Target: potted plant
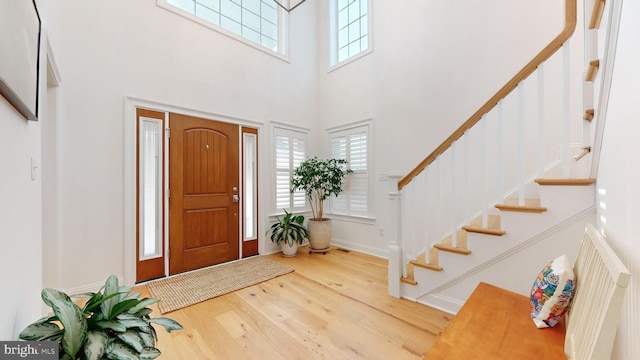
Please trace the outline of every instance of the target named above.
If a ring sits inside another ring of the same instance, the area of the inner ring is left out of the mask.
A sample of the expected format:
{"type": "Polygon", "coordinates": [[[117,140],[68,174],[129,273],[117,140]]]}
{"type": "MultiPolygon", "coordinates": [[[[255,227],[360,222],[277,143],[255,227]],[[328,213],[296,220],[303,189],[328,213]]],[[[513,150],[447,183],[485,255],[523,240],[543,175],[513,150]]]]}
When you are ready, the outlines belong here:
{"type": "Polygon", "coordinates": [[[273,242],[280,245],[284,257],[292,257],[297,255],[298,244],[301,244],[308,235],[308,231],[303,224],[304,220],[304,215],[294,215],[285,210],[285,215],[283,218],[277,217],[277,222],[272,225],[267,232],[267,234],[271,233],[270,239],[273,242]]]}
{"type": "Polygon", "coordinates": [[[139,299],[140,293],[130,294],[132,287],[119,286],[117,277],[111,274],[102,289],[96,293],[88,293],[72,296],[79,298],[89,298],[82,308],[72,301],[70,296],[54,289],[46,288],[41,293],[42,299],[53,311],[53,315],[41,319],[26,327],[19,336],[22,340],[45,341],[58,341],[60,359],[154,359],[162,354],[155,346],[157,335],[152,323],[163,326],[167,332],[183,329],[179,323],[169,318],[151,318],[150,314],[153,310],[148,307],[160,300],[147,298],[139,299]]]}
{"type": "Polygon", "coordinates": [[[304,161],[295,169],[291,180],[292,192],[299,190],[304,191],[311,207],[313,217],[308,221],[310,249],[320,251],[328,249],[331,238],[331,224],[330,219],[324,218],[324,200],[328,199],[331,195],[337,196],[343,191],[342,186],[342,182],[345,176],[353,171],[347,168],[347,161],[343,159],[320,159],[313,157],[304,161]]]}

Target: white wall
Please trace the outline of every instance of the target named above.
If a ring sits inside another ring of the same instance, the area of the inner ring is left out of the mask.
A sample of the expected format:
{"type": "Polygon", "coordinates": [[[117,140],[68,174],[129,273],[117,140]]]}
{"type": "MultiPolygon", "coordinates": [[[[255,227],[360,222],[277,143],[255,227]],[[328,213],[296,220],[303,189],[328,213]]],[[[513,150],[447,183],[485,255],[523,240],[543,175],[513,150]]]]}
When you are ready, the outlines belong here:
{"type": "MultiPolygon", "coordinates": [[[[337,244],[381,256],[386,256],[388,227],[387,182],[378,180],[378,175],[391,171],[408,172],[554,37],[563,26],[562,2],[548,0],[532,3],[493,0],[488,4],[468,0],[452,3],[411,0],[399,6],[391,2],[373,2],[373,52],[348,65],[328,73],[327,0],[306,3],[291,13],[290,64],[157,7],[154,2],[68,0],[61,3],[57,60],[62,75],[60,123],[62,127],[60,179],[60,287],[67,290],[101,283],[110,273],[123,276],[124,188],[124,150],[123,96],[261,123],[268,129],[271,120],[311,128],[310,154],[326,155],[326,128],[369,118],[374,118],[374,158],[373,221],[361,223],[336,220],[333,237],[337,244]]],[[[261,153],[261,189],[270,189],[269,157],[261,153]]],[[[259,203],[264,216],[271,207],[265,195],[259,203]]],[[[263,145],[270,140],[268,134],[261,134],[261,150],[271,150],[263,145]]]]}
{"type": "MultiPolygon", "coordinates": [[[[62,206],[61,288],[68,289],[100,284],[112,273],[123,277],[124,187],[124,131],[123,100],[125,96],[265,124],[275,121],[310,127],[315,117],[316,60],[315,19],[312,5],[304,4],[291,14],[290,63],[269,55],[157,6],[155,1],[106,0],[96,1],[68,0],[61,3],[60,45],[56,60],[64,79],[61,85],[61,120],[64,130],[60,151],[63,155],[60,200],[62,206]]],[[[268,161],[263,161],[260,178],[268,178],[268,161]]],[[[260,143],[268,141],[268,134],[261,134],[260,143]]],[[[260,183],[262,192],[270,183],[260,183]]]]}
{"type": "MultiPolygon", "coordinates": [[[[471,0],[449,1],[408,0],[403,2],[373,1],[373,53],[328,73],[327,2],[319,2],[319,115],[316,129],[320,130],[368,118],[374,118],[373,158],[374,184],[374,222],[334,224],[334,242],[353,249],[385,256],[389,229],[388,198],[388,182],[379,180],[379,175],[392,171],[406,174],[443,141],[558,34],[564,25],[564,2],[551,0],[531,2],[494,0],[481,2],[471,0]]],[[[314,133],[320,144],[329,143],[324,132],[314,133]]],[[[577,47],[576,63],[582,63],[581,47],[577,47]]]]}
{"type": "Polygon", "coordinates": [[[56,34],[58,0],[36,1],[42,25],[41,47],[40,51],[39,122],[26,121],[4,98],[0,97],[0,197],[0,279],[3,289],[0,299],[0,340],[16,339],[20,331],[27,325],[42,316],[44,306],[40,298],[40,292],[43,286],[43,258],[52,255],[44,253],[43,240],[43,190],[42,167],[50,165],[47,154],[42,154],[41,133],[43,127],[49,120],[47,109],[47,44],[56,34]],[[32,180],[32,158],[36,167],[32,180]]]}
{"type": "Polygon", "coordinates": [[[0,284],[2,284],[2,296],[0,296],[0,340],[16,339],[19,332],[29,323],[38,319],[41,313],[40,292],[42,285],[42,274],[41,259],[42,255],[41,232],[41,184],[38,170],[36,180],[31,179],[31,158],[40,164],[40,123],[26,121],[3,97],[0,97],[0,190],[0,284]]]}
{"type": "Polygon", "coordinates": [[[622,15],[609,104],[606,121],[600,164],[597,177],[597,186],[600,190],[597,195],[597,203],[604,204],[598,210],[599,225],[608,240],[631,272],[631,279],[623,305],[618,333],[612,359],[636,359],[640,353],[640,284],[640,198],[640,169],[637,165],[636,157],[640,154],[640,144],[638,137],[640,126],[637,121],[637,106],[639,98],[637,87],[640,82],[640,72],[638,68],[640,61],[640,25],[637,20],[640,9],[640,3],[632,1],[625,1],[622,5],[622,15]]]}

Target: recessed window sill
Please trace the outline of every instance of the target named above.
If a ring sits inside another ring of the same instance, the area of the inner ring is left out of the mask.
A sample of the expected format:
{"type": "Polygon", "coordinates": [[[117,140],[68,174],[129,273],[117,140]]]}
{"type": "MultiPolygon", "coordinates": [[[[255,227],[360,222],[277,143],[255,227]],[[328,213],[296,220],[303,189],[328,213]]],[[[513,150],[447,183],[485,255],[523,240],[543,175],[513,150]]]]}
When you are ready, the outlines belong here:
{"type": "Polygon", "coordinates": [[[328,74],[351,63],[356,61],[372,53],[374,51],[370,48],[364,51],[363,51],[358,54],[351,57],[330,67],[326,74],[328,74]]]}

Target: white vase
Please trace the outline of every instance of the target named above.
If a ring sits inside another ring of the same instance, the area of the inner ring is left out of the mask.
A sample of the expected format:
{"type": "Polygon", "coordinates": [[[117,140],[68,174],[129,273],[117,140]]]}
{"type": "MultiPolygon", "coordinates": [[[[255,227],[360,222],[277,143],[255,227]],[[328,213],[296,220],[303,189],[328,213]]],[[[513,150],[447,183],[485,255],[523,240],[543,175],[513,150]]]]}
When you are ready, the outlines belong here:
{"type": "Polygon", "coordinates": [[[281,250],[284,257],[293,257],[297,255],[298,243],[294,241],[292,246],[288,246],[290,245],[285,241],[281,241],[280,244],[281,250]]]}
{"type": "Polygon", "coordinates": [[[332,227],[330,219],[324,219],[321,221],[309,219],[307,224],[308,230],[308,236],[310,248],[316,250],[321,250],[328,249],[330,244],[332,233],[332,227]]]}

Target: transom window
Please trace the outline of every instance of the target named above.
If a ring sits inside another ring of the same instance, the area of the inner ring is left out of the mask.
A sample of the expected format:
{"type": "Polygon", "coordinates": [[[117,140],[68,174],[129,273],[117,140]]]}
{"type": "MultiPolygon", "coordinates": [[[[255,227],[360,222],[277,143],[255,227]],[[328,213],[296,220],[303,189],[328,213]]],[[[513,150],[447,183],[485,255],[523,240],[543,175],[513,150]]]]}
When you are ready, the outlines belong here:
{"type": "Polygon", "coordinates": [[[369,5],[369,0],[333,0],[333,5],[331,9],[333,40],[333,44],[331,66],[338,64],[359,54],[367,53],[370,48],[369,5]]]}
{"type": "MultiPolygon", "coordinates": [[[[279,54],[285,55],[283,35],[281,10],[273,0],[157,0],[158,4],[172,11],[178,12],[177,9],[203,20],[208,24],[216,26],[279,54]]],[[[214,26],[210,28],[217,30],[214,26]]]]}

